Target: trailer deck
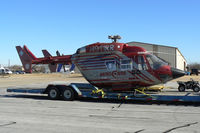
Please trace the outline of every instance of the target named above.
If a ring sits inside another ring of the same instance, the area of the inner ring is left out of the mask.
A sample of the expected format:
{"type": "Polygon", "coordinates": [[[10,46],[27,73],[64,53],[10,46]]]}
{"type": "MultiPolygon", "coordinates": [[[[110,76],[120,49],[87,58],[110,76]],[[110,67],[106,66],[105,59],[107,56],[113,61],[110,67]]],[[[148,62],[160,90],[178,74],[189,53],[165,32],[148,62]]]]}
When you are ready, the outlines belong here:
{"type": "MultiPolygon", "coordinates": [[[[86,83],[71,83],[69,86],[78,93],[78,97],[86,98],[103,99],[125,99],[129,100],[146,101],[159,101],[168,102],[166,101],[173,102],[178,102],[176,101],[183,102],[195,102],[199,103],[200,101],[200,93],[190,91],[186,92],[178,92],[178,90],[172,89],[163,89],[161,92],[157,91],[158,92],[152,91],[145,91],[145,93],[137,93],[139,92],[133,93],[121,93],[105,92],[102,90],[95,87],[90,84],[86,83]]],[[[7,92],[11,93],[21,93],[40,94],[47,94],[46,91],[47,88],[9,88],[8,87],[7,92]]]]}

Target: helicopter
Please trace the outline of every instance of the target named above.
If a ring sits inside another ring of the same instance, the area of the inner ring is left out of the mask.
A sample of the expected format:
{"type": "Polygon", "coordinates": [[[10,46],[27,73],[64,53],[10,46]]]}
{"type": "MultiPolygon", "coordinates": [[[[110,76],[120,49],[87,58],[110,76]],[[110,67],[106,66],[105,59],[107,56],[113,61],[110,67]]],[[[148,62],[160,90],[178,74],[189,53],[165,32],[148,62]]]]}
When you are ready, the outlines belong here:
{"type": "Polygon", "coordinates": [[[88,82],[94,86],[108,90],[115,91],[130,91],[140,87],[146,87],[167,82],[174,79],[185,75],[185,72],[181,70],[172,67],[167,63],[151,53],[145,50],[144,48],[136,46],[130,46],[125,43],[119,43],[118,40],[122,38],[118,35],[114,36],[108,36],[108,38],[114,40],[110,43],[99,43],[99,42],[87,45],[78,49],[73,55],[52,56],[50,57],[36,58],[30,51],[27,47],[21,48],[20,46],[16,46],[19,56],[25,69],[30,72],[31,66],[33,64],[57,64],[61,63],[70,64],[74,64],[79,70],[83,76],[88,82]]]}

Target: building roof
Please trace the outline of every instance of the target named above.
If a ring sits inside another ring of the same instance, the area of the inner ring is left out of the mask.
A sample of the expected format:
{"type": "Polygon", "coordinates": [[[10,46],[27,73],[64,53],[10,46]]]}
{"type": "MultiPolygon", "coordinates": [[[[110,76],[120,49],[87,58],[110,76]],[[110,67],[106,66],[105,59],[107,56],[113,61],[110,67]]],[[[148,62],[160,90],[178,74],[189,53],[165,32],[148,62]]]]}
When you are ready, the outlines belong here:
{"type": "Polygon", "coordinates": [[[156,46],[155,45],[157,46],[166,47],[178,49],[177,47],[168,46],[164,45],[154,44],[141,42],[131,41],[133,42],[127,42],[127,44],[135,43],[140,44],[146,44],[154,46],[152,45],[156,46]]]}
{"type": "Polygon", "coordinates": [[[135,44],[133,43],[142,44],[148,45],[157,46],[165,47],[177,49],[182,56],[185,60],[186,61],[185,57],[183,55],[177,47],[168,46],[164,45],[154,44],[141,42],[131,41],[133,42],[127,42],[127,44],[135,44]]]}

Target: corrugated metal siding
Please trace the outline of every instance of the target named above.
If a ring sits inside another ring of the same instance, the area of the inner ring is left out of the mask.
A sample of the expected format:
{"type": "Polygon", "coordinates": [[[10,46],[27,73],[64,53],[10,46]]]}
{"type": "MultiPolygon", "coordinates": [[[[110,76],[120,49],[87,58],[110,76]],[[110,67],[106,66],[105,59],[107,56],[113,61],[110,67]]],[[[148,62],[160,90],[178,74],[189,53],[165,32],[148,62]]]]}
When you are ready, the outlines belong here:
{"type": "Polygon", "coordinates": [[[162,46],[158,46],[158,52],[157,50],[158,54],[157,56],[163,59],[171,65],[171,66],[176,68],[176,55],[175,51],[176,53],[176,48],[166,47],[162,46]]]}

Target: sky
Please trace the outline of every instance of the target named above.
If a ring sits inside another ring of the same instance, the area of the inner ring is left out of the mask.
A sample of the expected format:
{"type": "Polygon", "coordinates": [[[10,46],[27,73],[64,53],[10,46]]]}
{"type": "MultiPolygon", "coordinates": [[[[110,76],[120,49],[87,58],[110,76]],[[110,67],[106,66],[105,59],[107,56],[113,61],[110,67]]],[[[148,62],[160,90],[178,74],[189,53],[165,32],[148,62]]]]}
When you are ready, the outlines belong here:
{"type": "Polygon", "coordinates": [[[0,64],[7,65],[10,59],[10,65],[21,65],[19,57],[16,51],[15,46],[19,45],[23,46],[24,44],[38,57],[43,57],[41,49],[47,49],[52,55],[56,55],[56,50],[59,50],[63,54],[74,54],[78,48],[97,42],[112,42],[108,39],[108,35],[119,35],[123,38],[119,41],[124,43],[133,41],[157,44],[177,47],[185,57],[188,63],[200,62],[200,0],[118,0],[0,0],[0,64]]]}

